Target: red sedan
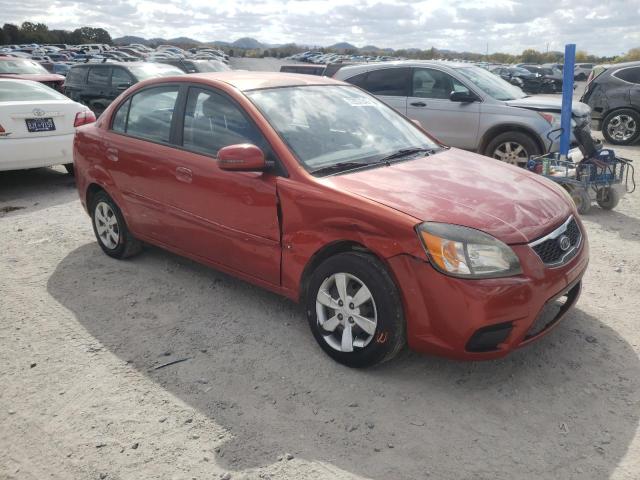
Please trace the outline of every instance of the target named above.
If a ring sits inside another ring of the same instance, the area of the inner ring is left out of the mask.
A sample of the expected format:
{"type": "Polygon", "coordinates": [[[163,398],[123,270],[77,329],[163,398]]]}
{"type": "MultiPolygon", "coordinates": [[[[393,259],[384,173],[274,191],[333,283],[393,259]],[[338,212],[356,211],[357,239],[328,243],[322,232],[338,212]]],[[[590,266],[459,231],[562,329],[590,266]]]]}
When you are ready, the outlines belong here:
{"type": "Polygon", "coordinates": [[[48,72],[41,64],[32,60],[5,56],[0,55],[0,78],[5,78],[29,80],[39,82],[62,93],[65,77],[48,72]]]}
{"type": "Polygon", "coordinates": [[[539,176],[489,158],[443,146],[415,124],[359,88],[327,78],[282,73],[224,72],[147,80],[136,85],[116,99],[95,124],[78,128],[73,151],[79,195],[91,218],[98,243],[106,254],[120,259],[139,252],[143,242],[160,246],[304,303],[311,330],[320,346],[334,359],[349,366],[368,366],[391,358],[406,345],[415,350],[462,359],[487,359],[499,357],[546,334],[576,302],[588,260],[587,236],[570,198],[561,188],[539,176]]]}

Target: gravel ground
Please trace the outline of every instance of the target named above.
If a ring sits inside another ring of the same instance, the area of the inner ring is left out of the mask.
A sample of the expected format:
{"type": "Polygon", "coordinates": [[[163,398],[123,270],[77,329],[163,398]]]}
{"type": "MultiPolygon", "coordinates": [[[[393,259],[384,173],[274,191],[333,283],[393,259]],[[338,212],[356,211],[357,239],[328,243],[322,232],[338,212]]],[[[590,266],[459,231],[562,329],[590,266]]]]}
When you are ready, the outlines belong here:
{"type": "MultiPolygon", "coordinates": [[[[460,363],[406,352],[395,361],[371,370],[351,370],[334,363],[316,346],[300,308],[288,301],[223,274],[152,247],[128,262],[105,257],[95,242],[89,220],[80,205],[72,179],[60,168],[0,173],[0,425],[0,479],[358,479],[640,479],[640,332],[637,313],[640,309],[640,194],[627,195],[614,212],[595,209],[584,218],[591,244],[591,262],[578,305],[551,335],[497,362],[460,363]]],[[[640,146],[616,150],[640,162],[640,146]]]]}

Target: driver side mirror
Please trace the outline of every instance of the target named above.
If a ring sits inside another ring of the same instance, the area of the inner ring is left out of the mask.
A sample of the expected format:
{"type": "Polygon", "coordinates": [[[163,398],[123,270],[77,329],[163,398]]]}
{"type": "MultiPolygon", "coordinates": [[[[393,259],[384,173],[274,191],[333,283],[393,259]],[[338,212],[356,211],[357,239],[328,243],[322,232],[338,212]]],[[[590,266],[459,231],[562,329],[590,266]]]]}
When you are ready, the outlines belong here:
{"type": "Polygon", "coordinates": [[[252,144],[237,144],[227,146],[220,149],[217,156],[218,160],[218,165],[222,170],[231,171],[249,171],[256,172],[265,170],[267,165],[265,159],[263,151],[258,147],[252,144]]]}
{"type": "Polygon", "coordinates": [[[470,92],[456,91],[451,91],[449,99],[454,102],[469,103],[477,101],[478,99],[474,94],[470,92]]]}

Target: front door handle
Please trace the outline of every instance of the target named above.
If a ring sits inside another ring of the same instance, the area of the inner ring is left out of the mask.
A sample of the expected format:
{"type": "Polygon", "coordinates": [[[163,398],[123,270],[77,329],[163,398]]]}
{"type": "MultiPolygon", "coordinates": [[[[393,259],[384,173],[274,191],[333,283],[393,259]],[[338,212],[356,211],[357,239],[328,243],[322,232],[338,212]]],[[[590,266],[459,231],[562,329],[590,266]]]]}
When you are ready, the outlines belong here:
{"type": "Polygon", "coordinates": [[[119,160],[118,154],[118,150],[115,148],[110,147],[106,149],[106,158],[111,161],[116,162],[119,160]]]}
{"type": "Polygon", "coordinates": [[[421,101],[417,101],[419,102],[414,102],[410,103],[411,106],[418,107],[426,107],[427,105],[427,104],[421,101]]]}
{"type": "Polygon", "coordinates": [[[177,180],[187,183],[191,183],[192,181],[192,172],[189,168],[183,167],[177,167],[176,170],[176,176],[177,180]]]}

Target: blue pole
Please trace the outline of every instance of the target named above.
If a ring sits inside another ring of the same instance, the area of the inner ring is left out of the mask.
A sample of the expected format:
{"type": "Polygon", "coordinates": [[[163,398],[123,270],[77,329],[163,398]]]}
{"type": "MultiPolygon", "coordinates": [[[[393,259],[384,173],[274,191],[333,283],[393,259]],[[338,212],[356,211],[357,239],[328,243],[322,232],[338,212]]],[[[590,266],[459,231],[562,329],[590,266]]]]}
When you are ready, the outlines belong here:
{"type": "Polygon", "coordinates": [[[576,48],[576,44],[566,44],[565,49],[563,75],[562,105],[561,114],[561,124],[562,132],[560,140],[560,156],[566,159],[570,146],[573,92],[575,56],[576,48]]]}

